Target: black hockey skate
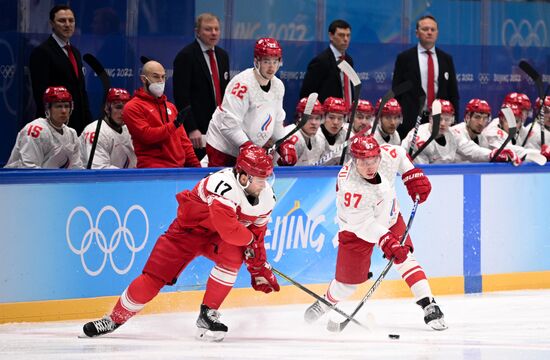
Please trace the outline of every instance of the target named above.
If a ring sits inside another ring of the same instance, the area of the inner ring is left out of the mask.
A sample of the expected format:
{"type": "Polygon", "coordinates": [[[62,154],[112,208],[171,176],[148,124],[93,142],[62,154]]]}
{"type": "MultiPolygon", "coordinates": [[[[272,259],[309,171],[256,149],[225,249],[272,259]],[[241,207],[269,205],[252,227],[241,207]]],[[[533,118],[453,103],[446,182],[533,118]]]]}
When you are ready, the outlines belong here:
{"type": "Polygon", "coordinates": [[[113,321],[109,315],[107,315],[101,319],[86,323],[83,327],[84,334],[88,337],[94,337],[104,335],[112,332],[123,324],[118,324],[113,321]]]}
{"type": "Polygon", "coordinates": [[[326,304],[322,303],[318,300],[317,301],[313,303],[310,307],[307,308],[304,314],[304,320],[308,323],[312,323],[316,321],[331,309],[326,304]]]}
{"type": "Polygon", "coordinates": [[[197,328],[196,338],[197,340],[213,342],[219,342],[223,340],[228,330],[228,327],[219,321],[221,315],[216,309],[210,309],[207,305],[202,304],[200,309],[200,313],[196,323],[198,330],[197,328]]]}
{"type": "Polygon", "coordinates": [[[417,304],[423,308],[424,312],[424,319],[425,323],[433,329],[438,331],[445,330],[448,328],[444,320],[444,315],[439,307],[433,298],[431,300],[427,297],[417,301],[417,304]]]}

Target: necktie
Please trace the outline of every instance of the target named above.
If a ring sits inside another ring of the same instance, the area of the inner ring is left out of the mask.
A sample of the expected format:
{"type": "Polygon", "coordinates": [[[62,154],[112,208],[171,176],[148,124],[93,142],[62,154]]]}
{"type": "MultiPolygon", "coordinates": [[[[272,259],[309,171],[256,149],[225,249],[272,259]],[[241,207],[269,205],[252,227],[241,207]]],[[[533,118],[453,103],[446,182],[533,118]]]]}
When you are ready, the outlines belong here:
{"type": "Polygon", "coordinates": [[[213,79],[215,96],[217,105],[220,106],[221,104],[221,92],[220,87],[219,74],[216,62],[214,56],[214,50],[210,49],[207,52],[209,57],[210,67],[212,73],[212,77],[213,79]]]}
{"type": "Polygon", "coordinates": [[[427,57],[427,68],[428,72],[427,77],[427,106],[430,111],[431,109],[432,104],[435,99],[434,84],[434,65],[432,56],[432,52],[429,50],[426,51],[427,57]]]}
{"type": "Polygon", "coordinates": [[[77,64],[76,59],[72,50],[72,49],[71,45],[67,44],[63,47],[66,49],[68,53],[68,57],[72,65],[74,71],[77,78],[79,77],[79,73],[77,64]]]}
{"type": "MultiPolygon", "coordinates": [[[[343,75],[343,82],[344,96],[344,100],[348,107],[351,107],[350,85],[349,77],[348,77],[345,72],[343,75]]],[[[345,55],[341,55],[340,58],[340,60],[345,60],[345,55]]]]}

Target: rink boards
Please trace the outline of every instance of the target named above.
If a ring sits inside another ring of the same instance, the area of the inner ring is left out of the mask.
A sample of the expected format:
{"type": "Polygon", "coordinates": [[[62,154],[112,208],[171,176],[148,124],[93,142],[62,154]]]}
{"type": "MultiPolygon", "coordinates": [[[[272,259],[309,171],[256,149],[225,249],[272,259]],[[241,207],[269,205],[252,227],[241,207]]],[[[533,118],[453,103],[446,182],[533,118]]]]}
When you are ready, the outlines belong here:
{"type": "MultiPolygon", "coordinates": [[[[192,188],[198,180],[208,174],[208,169],[153,170],[55,171],[0,171],[0,225],[3,231],[0,267],[0,322],[31,321],[95,317],[108,311],[120,293],[140,272],[158,236],[166,230],[173,219],[177,205],[174,195],[179,191],[192,188]]],[[[550,288],[550,254],[548,250],[550,182],[550,166],[541,167],[530,164],[515,168],[507,164],[472,164],[468,165],[434,165],[424,167],[434,187],[429,200],[419,207],[411,234],[415,247],[415,254],[427,273],[435,294],[451,294],[518,289],[550,288]]],[[[277,168],[274,189],[278,199],[265,240],[269,260],[274,267],[321,294],[333,276],[337,247],[337,233],[335,201],[335,177],[339,168],[277,168]]],[[[164,288],[162,294],[146,307],[146,312],[197,310],[212,263],[202,258],[190,263],[174,286],[164,288]]],[[[251,290],[247,270],[241,270],[233,291],[223,306],[228,307],[267,304],[307,303],[312,299],[295,287],[281,281],[283,287],[281,293],[265,295],[251,290]]],[[[375,297],[411,296],[409,290],[395,272],[391,271],[375,297]]],[[[403,216],[407,219],[412,203],[398,177],[396,183],[403,216]]],[[[373,259],[372,270],[376,277],[386,262],[376,249],[373,259]]],[[[368,283],[355,295],[360,298],[370,284],[368,283]]]]}

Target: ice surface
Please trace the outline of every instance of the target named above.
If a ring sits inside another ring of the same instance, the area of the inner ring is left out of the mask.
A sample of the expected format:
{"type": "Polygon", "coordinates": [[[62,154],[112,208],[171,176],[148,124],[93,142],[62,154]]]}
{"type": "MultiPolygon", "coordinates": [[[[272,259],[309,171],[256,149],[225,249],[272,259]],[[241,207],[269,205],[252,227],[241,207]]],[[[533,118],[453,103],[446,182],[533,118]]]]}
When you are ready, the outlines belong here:
{"type": "MultiPolygon", "coordinates": [[[[523,359],[550,359],[550,291],[537,291],[505,292],[476,295],[437,297],[450,329],[440,332],[429,329],[422,321],[423,311],[410,299],[380,300],[368,301],[356,318],[371,325],[372,332],[351,324],[341,333],[335,334],[326,331],[327,316],[311,326],[303,322],[303,312],[308,305],[222,309],[222,320],[230,329],[223,343],[205,343],[194,340],[196,313],[183,313],[137,316],[113,333],[100,338],[78,339],[84,321],[12,324],[0,325],[0,359],[239,359],[407,359],[523,359]],[[400,340],[389,339],[388,334],[400,334],[400,340]]],[[[356,302],[348,302],[341,305],[342,310],[351,312],[356,302]]]]}

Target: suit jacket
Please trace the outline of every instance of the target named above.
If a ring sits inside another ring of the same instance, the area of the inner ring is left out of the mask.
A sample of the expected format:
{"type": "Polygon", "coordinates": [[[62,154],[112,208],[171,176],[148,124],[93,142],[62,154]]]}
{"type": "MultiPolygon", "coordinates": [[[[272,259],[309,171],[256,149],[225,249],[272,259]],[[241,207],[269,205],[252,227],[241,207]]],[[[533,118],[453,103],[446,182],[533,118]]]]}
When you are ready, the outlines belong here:
{"type": "MultiPolygon", "coordinates": [[[[197,39],[180,51],[177,55],[173,63],[173,91],[176,107],[180,111],[185,107],[191,104],[191,115],[184,120],[184,126],[187,133],[197,129],[201,131],[202,134],[206,134],[210,120],[217,106],[212,79],[207,63],[197,39]]],[[[222,98],[229,81],[229,58],[227,52],[220,47],[216,46],[214,50],[217,62],[220,85],[220,89],[222,98]]]]}
{"type": "MultiPolygon", "coordinates": [[[[318,98],[321,103],[327,98],[332,96],[335,97],[343,98],[342,83],[340,75],[340,70],[337,66],[336,60],[332,51],[329,47],[322,52],[316,57],[312,59],[307,68],[300,93],[300,98],[307,97],[313,92],[318,92],[318,98]]],[[[353,59],[346,53],[345,60],[353,67],[353,59]]]]}
{"type": "MultiPolygon", "coordinates": [[[[417,45],[399,54],[396,59],[392,83],[392,88],[406,80],[410,80],[412,84],[412,89],[396,98],[402,107],[403,117],[403,122],[397,129],[402,139],[405,138],[408,132],[414,127],[420,106],[419,99],[422,95],[426,96],[422,86],[418,56],[417,45]]],[[[452,56],[437,48],[435,48],[439,66],[438,87],[436,98],[449,100],[453,105],[455,109],[455,118],[459,119],[458,111],[459,109],[459,94],[454,65],[452,56]]]]}
{"type": "Polygon", "coordinates": [[[36,117],[44,117],[44,112],[43,95],[47,87],[52,86],[64,86],[71,93],[74,105],[74,109],[70,117],[69,126],[73,128],[80,134],[87,124],[93,121],[89,106],[87,92],[86,92],[84,75],[82,71],[82,61],[80,53],[77,48],[73,46],[72,49],[77,63],[79,74],[78,79],[75,74],[71,63],[68,57],[52,36],[51,36],[31,52],[29,65],[34,98],[37,110],[36,117]]]}

